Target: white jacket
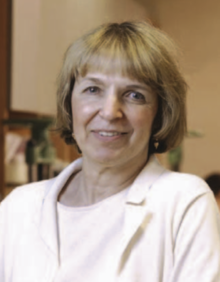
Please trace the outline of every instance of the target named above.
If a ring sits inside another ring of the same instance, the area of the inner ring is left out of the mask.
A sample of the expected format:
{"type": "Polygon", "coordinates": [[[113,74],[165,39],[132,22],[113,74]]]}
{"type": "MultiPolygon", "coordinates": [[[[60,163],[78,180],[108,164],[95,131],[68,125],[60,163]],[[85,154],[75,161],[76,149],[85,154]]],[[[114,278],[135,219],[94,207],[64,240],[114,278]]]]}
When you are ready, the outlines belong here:
{"type": "MultiPolygon", "coordinates": [[[[104,282],[113,282],[117,281],[130,282],[220,282],[220,220],[218,210],[212,193],[204,181],[197,177],[192,175],[167,171],[159,165],[155,158],[152,158],[133,183],[128,194],[124,209],[125,219],[123,229],[123,236],[119,250],[119,256],[115,258],[118,262],[118,270],[114,273],[106,273],[106,278],[104,282]]],[[[57,218],[57,196],[70,175],[81,168],[82,159],[78,159],[67,167],[59,176],[54,179],[31,184],[16,189],[1,203],[0,210],[0,282],[53,282],[59,267],[59,248],[57,218]]],[[[102,270],[102,264],[100,260],[100,273],[102,270]]],[[[102,282],[97,280],[92,282],[102,282]]]]}

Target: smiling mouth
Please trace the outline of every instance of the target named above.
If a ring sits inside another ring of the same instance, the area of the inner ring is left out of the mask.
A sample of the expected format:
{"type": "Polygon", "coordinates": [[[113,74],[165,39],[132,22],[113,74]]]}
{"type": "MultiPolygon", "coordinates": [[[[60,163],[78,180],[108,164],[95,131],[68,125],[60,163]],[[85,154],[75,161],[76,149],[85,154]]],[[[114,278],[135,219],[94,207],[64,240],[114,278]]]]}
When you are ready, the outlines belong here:
{"type": "Polygon", "coordinates": [[[101,136],[106,137],[113,137],[122,135],[126,134],[125,132],[111,131],[93,131],[96,133],[101,136]]]}
{"type": "Polygon", "coordinates": [[[98,133],[99,135],[108,137],[117,136],[121,135],[123,133],[117,132],[113,132],[99,131],[98,133]]]}

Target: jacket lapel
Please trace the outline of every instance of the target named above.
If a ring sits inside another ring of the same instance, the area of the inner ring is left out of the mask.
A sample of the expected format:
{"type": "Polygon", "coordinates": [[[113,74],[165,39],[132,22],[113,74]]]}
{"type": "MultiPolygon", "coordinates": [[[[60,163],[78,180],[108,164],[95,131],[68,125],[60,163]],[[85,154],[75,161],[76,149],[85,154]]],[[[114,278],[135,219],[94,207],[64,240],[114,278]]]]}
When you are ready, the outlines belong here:
{"type": "Polygon", "coordinates": [[[78,159],[66,168],[54,179],[48,182],[45,193],[41,209],[41,215],[39,221],[38,220],[40,234],[43,241],[48,247],[58,261],[59,264],[59,230],[57,212],[57,201],[59,194],[69,178],[73,173],[78,171],[81,167],[82,160],[78,159]]]}
{"type": "Polygon", "coordinates": [[[121,250],[122,254],[124,252],[130,241],[147,216],[151,217],[151,211],[147,209],[148,208],[144,205],[139,204],[141,205],[126,204],[125,213],[125,219],[123,232],[121,250]]]}
{"type": "Polygon", "coordinates": [[[147,223],[152,218],[153,214],[153,207],[150,206],[149,197],[149,193],[152,186],[159,177],[163,174],[165,170],[158,162],[155,156],[152,156],[146,165],[140,173],[132,185],[128,194],[126,202],[125,211],[125,216],[123,232],[121,248],[121,254],[122,258],[124,253],[129,243],[136,232],[143,222],[147,220],[147,223]]]}

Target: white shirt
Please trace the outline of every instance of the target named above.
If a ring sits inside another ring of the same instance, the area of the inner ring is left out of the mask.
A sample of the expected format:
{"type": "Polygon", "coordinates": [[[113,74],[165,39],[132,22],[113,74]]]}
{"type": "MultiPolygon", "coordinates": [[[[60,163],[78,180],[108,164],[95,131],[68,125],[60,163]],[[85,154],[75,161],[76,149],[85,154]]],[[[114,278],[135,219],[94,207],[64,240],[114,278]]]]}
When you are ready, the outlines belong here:
{"type": "Polygon", "coordinates": [[[105,281],[105,272],[116,272],[117,266],[116,259],[119,255],[120,240],[122,235],[122,228],[124,221],[125,202],[128,188],[96,204],[85,207],[68,207],[58,203],[58,220],[59,232],[60,254],[60,267],[56,276],[55,282],[64,282],[75,281],[79,282],[88,281],[105,281]],[[100,260],[102,263],[102,271],[100,271],[100,260]]]}

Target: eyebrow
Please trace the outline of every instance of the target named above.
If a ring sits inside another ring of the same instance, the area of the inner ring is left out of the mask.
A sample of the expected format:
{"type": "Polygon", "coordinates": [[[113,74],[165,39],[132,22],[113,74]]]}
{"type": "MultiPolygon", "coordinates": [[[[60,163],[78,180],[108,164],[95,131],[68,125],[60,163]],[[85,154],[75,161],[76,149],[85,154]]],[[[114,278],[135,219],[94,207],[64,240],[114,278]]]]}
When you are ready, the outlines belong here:
{"type": "MultiPolygon", "coordinates": [[[[125,86],[127,89],[132,88],[141,89],[139,90],[149,91],[151,90],[150,86],[146,84],[147,85],[143,84],[145,85],[137,84],[129,84],[125,86]]],[[[90,81],[95,83],[98,84],[104,85],[105,84],[101,79],[93,77],[84,77],[82,80],[82,82],[90,81]]]]}

